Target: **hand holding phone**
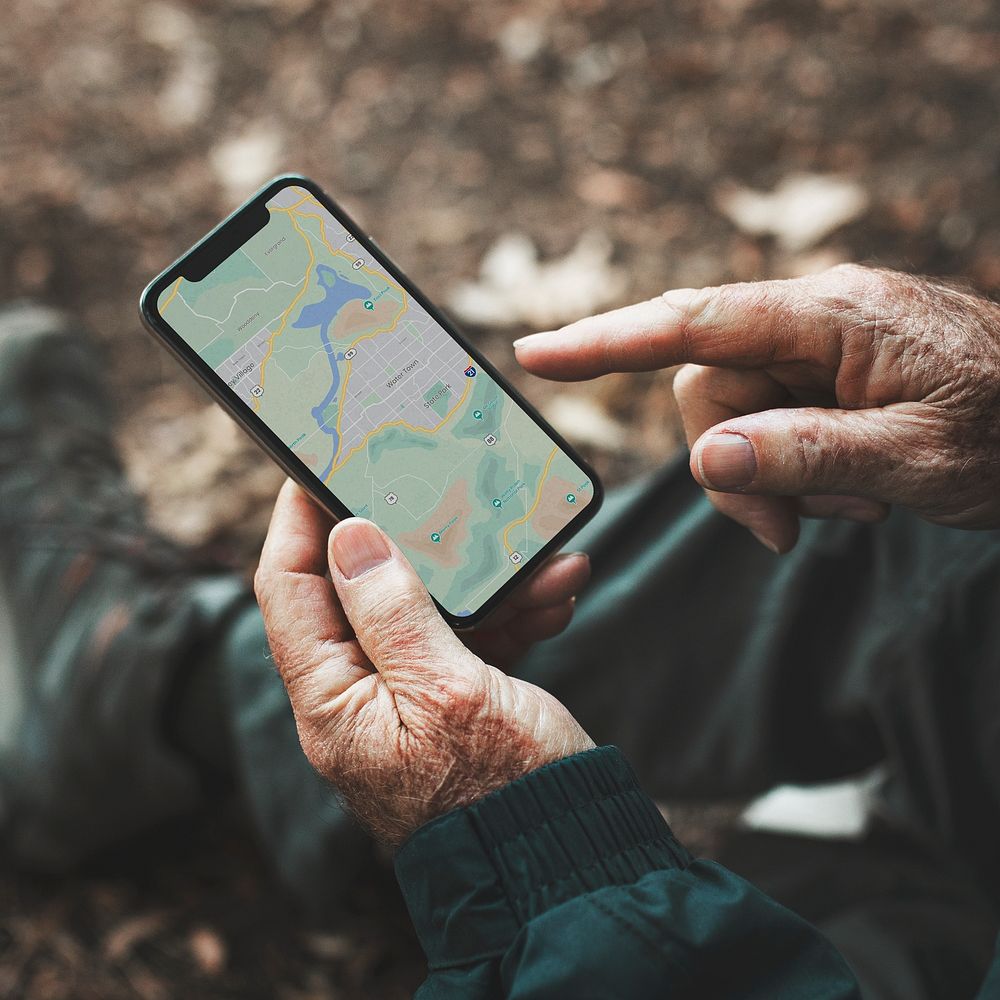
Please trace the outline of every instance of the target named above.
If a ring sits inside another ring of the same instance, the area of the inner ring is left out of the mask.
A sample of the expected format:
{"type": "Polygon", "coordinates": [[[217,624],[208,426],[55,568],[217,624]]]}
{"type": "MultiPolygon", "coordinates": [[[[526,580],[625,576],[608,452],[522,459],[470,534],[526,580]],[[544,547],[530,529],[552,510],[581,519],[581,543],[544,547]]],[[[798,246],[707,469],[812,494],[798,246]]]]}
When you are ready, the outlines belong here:
{"type": "MultiPolygon", "coordinates": [[[[593,742],[563,705],[546,691],[503,672],[468,648],[444,622],[398,548],[373,523],[352,518],[335,526],[290,482],[278,496],[255,584],[275,665],[287,688],[304,753],[318,772],[334,784],[345,803],[379,841],[395,846],[435,816],[465,805],[542,765],[593,747],[593,742]]],[[[550,569],[550,563],[522,590],[529,591],[550,569]]]]}
{"type": "Polygon", "coordinates": [[[479,623],[525,575],[538,566],[596,513],[603,492],[593,472],[330,199],[310,180],[292,176],[276,178],[151,283],[142,296],[141,312],[148,327],[183,361],[226,409],[319,505],[337,517],[360,516],[374,521],[399,545],[448,620],[459,627],[479,623]]]}

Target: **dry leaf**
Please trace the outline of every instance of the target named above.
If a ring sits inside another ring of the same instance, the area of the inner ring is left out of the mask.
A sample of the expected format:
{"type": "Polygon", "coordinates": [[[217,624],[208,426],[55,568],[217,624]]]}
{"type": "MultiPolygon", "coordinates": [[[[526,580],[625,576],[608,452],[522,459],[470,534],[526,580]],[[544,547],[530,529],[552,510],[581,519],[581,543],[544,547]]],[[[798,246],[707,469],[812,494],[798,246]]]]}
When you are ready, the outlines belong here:
{"type": "Polygon", "coordinates": [[[225,943],[218,933],[208,926],[203,926],[193,929],[189,936],[188,945],[192,955],[198,967],[203,974],[210,977],[215,977],[224,970],[227,960],[227,948],[225,943]]]}
{"type": "Polygon", "coordinates": [[[809,174],[794,174],[783,179],[772,192],[762,192],[737,185],[724,185],[717,190],[715,200],[717,208],[741,231],[756,236],[774,236],[780,248],[795,253],[811,248],[836,229],[857,218],[868,208],[869,200],[866,191],[856,182],[839,177],[809,174]]]}
{"type": "Polygon", "coordinates": [[[204,38],[194,17],[179,7],[163,2],[155,2],[144,6],[138,25],[139,30],[145,39],[163,49],[171,58],[171,68],[156,98],[156,107],[162,124],[169,128],[178,128],[193,124],[209,112],[213,105],[218,71],[217,52],[204,38]]]}
{"type": "Polygon", "coordinates": [[[276,128],[258,124],[241,135],[222,140],[209,151],[209,159],[220,183],[231,200],[243,197],[277,172],[284,145],[283,140],[276,128]]]}
{"type": "Polygon", "coordinates": [[[325,961],[336,962],[344,961],[351,957],[358,949],[358,942],[343,934],[315,932],[307,935],[305,939],[308,949],[317,957],[325,961]]]}
{"type": "Polygon", "coordinates": [[[544,20],[536,17],[518,16],[507,22],[498,34],[497,43],[504,57],[511,63],[528,63],[544,50],[547,39],[547,27],[544,20]]]}
{"type": "Polygon", "coordinates": [[[138,944],[162,931],[166,924],[167,916],[162,910],[140,914],[120,922],[105,935],[103,943],[103,951],[106,958],[113,962],[119,962],[127,958],[138,944]]]}
{"type": "Polygon", "coordinates": [[[589,171],[581,176],[574,185],[574,190],[583,201],[602,208],[640,207],[651,201],[653,192],[650,185],[641,178],[625,171],[608,168],[602,168],[589,171]]]}
{"type": "Polygon", "coordinates": [[[610,263],[613,247],[604,232],[592,231],[581,236],[575,247],[564,257],[545,262],[539,261],[536,247],[527,235],[510,232],[500,237],[482,260],[479,281],[460,284],[449,297],[449,305],[458,318],[475,325],[502,327],[525,325],[536,328],[550,328],[598,311],[623,295],[628,283],[624,271],[610,263]]]}
{"type": "Polygon", "coordinates": [[[582,445],[595,447],[614,452],[624,450],[627,439],[626,428],[611,417],[600,403],[592,398],[572,393],[563,392],[549,397],[542,407],[545,417],[565,436],[582,445]]]}

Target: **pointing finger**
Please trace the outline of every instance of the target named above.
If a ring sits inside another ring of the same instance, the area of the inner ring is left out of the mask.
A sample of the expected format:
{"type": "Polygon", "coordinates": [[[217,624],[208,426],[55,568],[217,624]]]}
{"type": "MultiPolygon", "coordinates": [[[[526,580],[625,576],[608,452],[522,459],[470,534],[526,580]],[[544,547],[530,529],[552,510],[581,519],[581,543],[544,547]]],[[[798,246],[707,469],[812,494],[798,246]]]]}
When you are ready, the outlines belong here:
{"type": "Polygon", "coordinates": [[[786,361],[835,367],[840,353],[840,330],[827,303],[829,276],[735,284],[712,288],[673,290],[651,300],[578,321],[557,331],[535,334],[514,343],[517,361],[531,373],[555,380],[591,379],[611,372],[647,371],[684,363],[752,368],[786,361]]]}

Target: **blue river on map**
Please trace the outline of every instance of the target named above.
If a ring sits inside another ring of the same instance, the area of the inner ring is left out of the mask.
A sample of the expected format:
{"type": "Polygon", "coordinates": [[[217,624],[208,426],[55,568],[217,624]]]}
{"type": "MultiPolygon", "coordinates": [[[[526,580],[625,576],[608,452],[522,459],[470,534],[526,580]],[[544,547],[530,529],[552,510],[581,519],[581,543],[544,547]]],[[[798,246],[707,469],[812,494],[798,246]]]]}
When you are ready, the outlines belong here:
{"type": "Polygon", "coordinates": [[[329,329],[341,309],[349,302],[356,299],[368,299],[372,297],[371,289],[350,282],[328,266],[320,264],[316,268],[317,283],[324,293],[324,298],[303,308],[292,327],[301,329],[318,327],[331,372],[331,385],[326,395],[311,411],[320,429],[333,438],[330,462],[319,478],[324,482],[331,472],[338,445],[338,435],[335,427],[326,425],[324,413],[337,396],[340,379],[338,361],[343,360],[343,354],[335,351],[329,340],[329,329]]]}

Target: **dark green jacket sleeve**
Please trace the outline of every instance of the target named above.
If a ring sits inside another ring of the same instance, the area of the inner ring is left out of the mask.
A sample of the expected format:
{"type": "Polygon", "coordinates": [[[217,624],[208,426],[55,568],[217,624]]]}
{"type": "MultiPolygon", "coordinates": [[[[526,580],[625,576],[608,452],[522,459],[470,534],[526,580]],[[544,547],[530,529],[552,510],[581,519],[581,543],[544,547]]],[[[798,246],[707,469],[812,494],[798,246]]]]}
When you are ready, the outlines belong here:
{"type": "Polygon", "coordinates": [[[977,1000],[1000,1000],[1000,937],[998,937],[995,948],[994,959],[991,967],[986,979],[977,995],[977,1000]]]}
{"type": "Polygon", "coordinates": [[[396,855],[397,875],[429,963],[429,976],[416,995],[420,998],[517,998],[521,1000],[629,998],[758,998],[762,1000],[858,998],[856,982],[839,954],[814,928],[721,866],[692,859],[676,840],[653,802],[642,792],[628,763],[614,747],[582,753],[537,770],[465,809],[448,814],[418,830],[396,855]]]}

